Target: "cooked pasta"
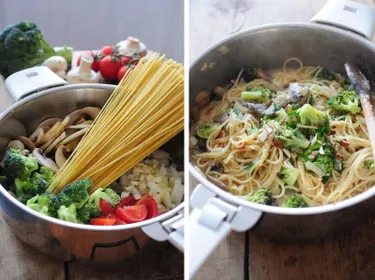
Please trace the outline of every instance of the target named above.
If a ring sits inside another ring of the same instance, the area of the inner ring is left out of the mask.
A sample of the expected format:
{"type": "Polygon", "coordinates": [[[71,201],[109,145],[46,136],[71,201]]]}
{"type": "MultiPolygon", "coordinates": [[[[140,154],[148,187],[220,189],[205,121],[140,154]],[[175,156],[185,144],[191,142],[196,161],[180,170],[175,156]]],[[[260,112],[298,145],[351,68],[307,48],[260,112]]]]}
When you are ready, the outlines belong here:
{"type": "Polygon", "coordinates": [[[143,58],[134,70],[127,74],[119,84],[106,103],[90,128],[69,158],[55,176],[47,191],[57,193],[68,184],[82,178],[88,178],[92,180],[94,186],[91,192],[109,185],[151,153],[172,138],[183,129],[184,107],[184,89],[183,66],[160,55],[155,54],[148,59],[143,58]]]}
{"type": "Polygon", "coordinates": [[[252,77],[244,80],[245,72],[241,71],[237,78],[226,88],[216,87],[211,94],[217,97],[204,105],[202,101],[208,92],[201,92],[197,98],[197,107],[192,110],[195,120],[191,126],[190,138],[191,158],[197,169],[201,171],[214,183],[233,194],[258,203],[287,207],[302,207],[323,205],[342,201],[365,191],[375,184],[375,172],[373,158],[366,125],[358,98],[347,79],[323,68],[306,66],[297,57],[286,60],[281,70],[272,71],[268,74],[259,69],[254,69],[252,77]],[[259,190],[268,189],[273,200],[259,201],[259,190]],[[294,203],[297,196],[303,204],[294,203]],[[298,67],[290,67],[292,63],[298,67]]]}

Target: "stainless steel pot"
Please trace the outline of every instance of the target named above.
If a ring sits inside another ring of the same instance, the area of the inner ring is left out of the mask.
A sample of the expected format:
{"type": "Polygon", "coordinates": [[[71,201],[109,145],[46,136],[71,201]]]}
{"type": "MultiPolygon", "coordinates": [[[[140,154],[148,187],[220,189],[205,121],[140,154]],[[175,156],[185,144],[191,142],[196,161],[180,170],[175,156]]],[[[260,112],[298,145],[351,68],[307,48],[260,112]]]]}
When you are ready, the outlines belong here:
{"type": "MultiPolygon", "coordinates": [[[[156,218],[133,224],[105,227],[75,224],[63,221],[43,215],[27,207],[12,196],[4,187],[0,185],[0,197],[1,213],[4,219],[15,235],[23,241],[40,251],[53,257],[67,261],[78,258],[88,260],[103,262],[119,261],[141,249],[150,241],[150,237],[160,241],[168,240],[181,250],[183,249],[183,225],[177,223],[183,216],[183,204],[168,212],[156,218]]],[[[63,117],[73,110],[87,106],[102,106],[116,87],[112,85],[96,84],[68,85],[45,67],[34,67],[14,74],[6,80],[6,86],[13,98],[19,101],[0,115],[0,156],[3,156],[8,142],[18,136],[30,134],[41,121],[50,117],[63,117]],[[49,89],[45,89],[52,86],[59,86],[49,89]]],[[[178,161],[179,165],[183,167],[183,135],[179,134],[163,147],[178,161]]]]}
{"type": "MultiPolygon", "coordinates": [[[[372,38],[375,26],[375,12],[362,5],[347,1],[330,1],[324,9],[315,16],[312,23],[298,23],[274,24],[253,28],[230,36],[212,47],[196,60],[190,68],[190,105],[195,104],[195,97],[200,90],[212,89],[218,85],[225,85],[244,68],[257,67],[264,69],[279,69],[287,58],[298,57],[306,65],[320,65],[336,72],[344,73],[344,63],[349,61],[360,68],[371,82],[375,83],[375,45],[366,38],[372,38]]],[[[321,237],[348,226],[351,227],[374,210],[375,187],[362,194],[336,204],[302,209],[281,208],[257,204],[240,199],[219,188],[206,179],[191,163],[189,167],[190,172],[200,183],[191,194],[191,204],[192,210],[187,225],[189,229],[190,275],[194,274],[199,267],[219,243],[231,230],[244,231],[254,227],[254,233],[280,241],[305,239],[321,237]]]]}

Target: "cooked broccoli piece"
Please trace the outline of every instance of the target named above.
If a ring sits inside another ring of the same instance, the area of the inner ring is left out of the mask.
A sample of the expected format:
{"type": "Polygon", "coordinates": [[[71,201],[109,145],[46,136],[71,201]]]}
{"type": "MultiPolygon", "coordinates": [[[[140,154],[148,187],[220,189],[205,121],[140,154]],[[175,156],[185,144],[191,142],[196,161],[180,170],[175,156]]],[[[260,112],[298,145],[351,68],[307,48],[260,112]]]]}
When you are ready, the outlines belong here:
{"type": "Polygon", "coordinates": [[[371,169],[374,163],[372,160],[366,160],[365,162],[364,160],[364,165],[367,169],[371,169]]]}
{"type": "Polygon", "coordinates": [[[292,208],[300,208],[309,207],[309,206],[305,200],[300,196],[295,194],[293,194],[288,200],[281,205],[281,207],[292,208]]]}
{"type": "Polygon", "coordinates": [[[269,205],[273,204],[272,203],[272,194],[271,190],[266,188],[262,188],[257,191],[251,196],[247,199],[248,201],[260,204],[269,205]]]}
{"type": "Polygon", "coordinates": [[[299,170],[295,168],[283,168],[279,174],[282,175],[282,179],[287,185],[291,186],[295,185],[296,182],[298,178],[299,174],[299,170]]]}
{"type": "Polygon", "coordinates": [[[10,148],[6,153],[4,163],[4,172],[8,179],[11,180],[18,178],[22,180],[29,178],[32,172],[38,169],[38,165],[36,157],[27,157],[22,154],[20,150],[15,148],[10,148]]]}
{"type": "Polygon", "coordinates": [[[333,81],[336,80],[336,75],[335,73],[324,68],[319,72],[319,74],[317,76],[318,79],[333,81]]]}
{"type": "Polygon", "coordinates": [[[292,128],[288,126],[284,125],[280,126],[276,133],[278,139],[280,139],[283,143],[285,147],[290,148],[307,148],[309,145],[309,140],[306,139],[304,135],[299,132],[297,128],[292,128]]]}
{"type": "Polygon", "coordinates": [[[48,168],[44,166],[41,166],[38,171],[33,173],[32,177],[35,179],[41,179],[49,183],[52,179],[54,175],[53,171],[48,168]]]}
{"type": "Polygon", "coordinates": [[[338,112],[355,114],[361,111],[360,102],[360,101],[356,92],[357,91],[351,90],[353,91],[343,91],[341,92],[337,95],[329,99],[326,104],[332,109],[338,112]]]}
{"type": "Polygon", "coordinates": [[[201,138],[207,139],[213,131],[214,132],[218,127],[219,126],[215,124],[213,125],[204,125],[199,128],[198,131],[197,135],[201,138]]]}
{"type": "Polygon", "coordinates": [[[89,197],[88,191],[93,185],[90,179],[81,179],[79,180],[74,182],[70,184],[63,188],[63,190],[57,195],[57,199],[60,206],[65,206],[67,207],[73,204],[75,205],[77,209],[79,209],[88,201],[89,197]]]}
{"type": "Polygon", "coordinates": [[[109,203],[110,205],[115,206],[119,203],[121,199],[119,195],[113,190],[109,188],[98,188],[95,192],[90,195],[90,197],[89,202],[94,203],[99,207],[100,199],[102,199],[109,203]]]}
{"type": "Polygon", "coordinates": [[[327,122],[327,117],[325,113],[314,108],[309,104],[304,104],[301,108],[297,109],[297,114],[299,121],[302,125],[313,125],[318,124],[316,125],[322,124],[327,122]]]}
{"type": "Polygon", "coordinates": [[[77,217],[77,209],[75,204],[72,204],[67,207],[63,205],[59,207],[59,208],[57,211],[57,217],[61,220],[62,220],[75,223],[80,223],[80,222],[77,217]]]}
{"type": "Polygon", "coordinates": [[[92,218],[96,218],[100,216],[101,215],[101,211],[99,207],[94,203],[87,202],[83,207],[77,210],[77,218],[83,223],[88,223],[91,217],[92,218]]]}
{"type": "Polygon", "coordinates": [[[20,22],[20,23],[6,27],[0,34],[0,73],[6,77],[20,70],[28,68],[42,63],[46,59],[54,55],[55,53],[54,49],[44,40],[42,35],[35,23],[29,22],[20,22]]]}
{"type": "Polygon", "coordinates": [[[26,203],[27,200],[35,196],[36,195],[41,194],[45,192],[48,186],[49,182],[39,178],[35,179],[36,178],[32,177],[26,180],[22,180],[18,178],[15,179],[14,184],[14,191],[17,197],[21,202],[26,203]]]}
{"type": "Polygon", "coordinates": [[[319,176],[322,177],[323,182],[325,182],[329,177],[332,173],[333,170],[335,166],[335,162],[336,156],[334,148],[328,143],[322,143],[321,148],[319,148],[319,151],[317,156],[313,159],[309,159],[305,164],[306,169],[312,171],[319,176]],[[317,167],[318,169],[315,168],[317,167]]]}
{"type": "Polygon", "coordinates": [[[241,93],[241,99],[245,101],[249,101],[257,103],[263,103],[271,98],[271,91],[268,89],[264,87],[260,86],[255,86],[249,91],[245,91],[241,93]]]}
{"type": "Polygon", "coordinates": [[[57,210],[56,197],[54,194],[50,193],[42,193],[44,194],[37,195],[33,197],[27,201],[26,205],[32,209],[43,214],[54,217],[57,217],[57,210]]]}

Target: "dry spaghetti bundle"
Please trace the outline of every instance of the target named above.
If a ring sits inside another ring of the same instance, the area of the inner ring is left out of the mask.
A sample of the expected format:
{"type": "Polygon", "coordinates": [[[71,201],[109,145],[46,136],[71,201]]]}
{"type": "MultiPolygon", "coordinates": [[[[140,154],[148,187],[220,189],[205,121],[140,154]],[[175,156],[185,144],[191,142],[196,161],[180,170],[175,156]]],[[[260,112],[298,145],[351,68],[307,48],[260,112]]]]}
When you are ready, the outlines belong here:
{"type": "Polygon", "coordinates": [[[175,136],[179,132],[183,130],[184,122],[184,79],[183,66],[158,54],[154,55],[148,59],[142,59],[134,70],[126,75],[112,94],[91,127],[68,160],[56,174],[48,190],[57,194],[65,185],[82,178],[89,178],[94,182],[94,187],[91,192],[100,187],[106,187],[159,147],[175,136]]]}

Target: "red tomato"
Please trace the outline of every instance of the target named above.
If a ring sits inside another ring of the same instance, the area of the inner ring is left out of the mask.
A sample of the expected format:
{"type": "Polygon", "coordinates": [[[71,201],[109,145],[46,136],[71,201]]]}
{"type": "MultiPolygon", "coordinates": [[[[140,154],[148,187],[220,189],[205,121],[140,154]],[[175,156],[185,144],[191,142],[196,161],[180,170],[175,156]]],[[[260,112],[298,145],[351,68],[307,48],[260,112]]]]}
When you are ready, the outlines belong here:
{"type": "Polygon", "coordinates": [[[114,218],[116,220],[114,224],[115,225],[123,225],[127,223],[125,222],[119,218],[116,214],[110,214],[106,217],[110,218],[114,218]]]}
{"type": "Polygon", "coordinates": [[[80,64],[81,59],[82,55],[87,54],[88,54],[94,58],[94,61],[91,66],[91,69],[95,71],[96,72],[100,71],[99,70],[99,57],[91,51],[87,51],[83,53],[78,57],[77,62],[77,66],[81,65],[80,64]]]}
{"type": "Polygon", "coordinates": [[[113,46],[107,45],[108,46],[104,46],[100,51],[101,54],[106,55],[111,55],[113,54],[113,50],[114,50],[113,46]]]}
{"type": "Polygon", "coordinates": [[[116,215],[121,219],[127,223],[133,223],[140,222],[146,219],[147,217],[147,208],[144,204],[140,205],[126,206],[124,208],[120,207],[116,207],[116,215]]]}
{"type": "Polygon", "coordinates": [[[116,207],[118,207],[131,206],[136,204],[136,202],[135,198],[131,195],[130,196],[123,198],[116,207]]]}
{"type": "Polygon", "coordinates": [[[117,80],[119,81],[123,80],[122,79],[125,75],[129,69],[132,69],[128,66],[122,66],[118,72],[117,75],[117,80]]]}
{"type": "Polygon", "coordinates": [[[101,74],[103,78],[108,80],[112,81],[116,80],[118,72],[122,66],[119,60],[119,59],[116,58],[111,56],[106,56],[100,60],[99,65],[101,74]]]}
{"type": "Polygon", "coordinates": [[[147,218],[148,219],[155,217],[158,215],[158,207],[156,202],[153,197],[148,194],[145,194],[141,199],[137,201],[136,205],[145,205],[148,211],[147,218]]]}
{"type": "Polygon", "coordinates": [[[115,218],[103,217],[104,218],[100,217],[102,218],[91,218],[90,220],[90,224],[93,225],[101,225],[105,226],[107,225],[111,225],[115,224],[116,220],[115,218]]]}
{"type": "Polygon", "coordinates": [[[121,55],[120,60],[121,65],[127,65],[132,62],[132,58],[127,56],[122,56],[121,55]]]}
{"type": "Polygon", "coordinates": [[[100,199],[100,208],[101,210],[103,215],[114,214],[115,212],[114,206],[113,208],[108,202],[103,199],[100,199]]]}

